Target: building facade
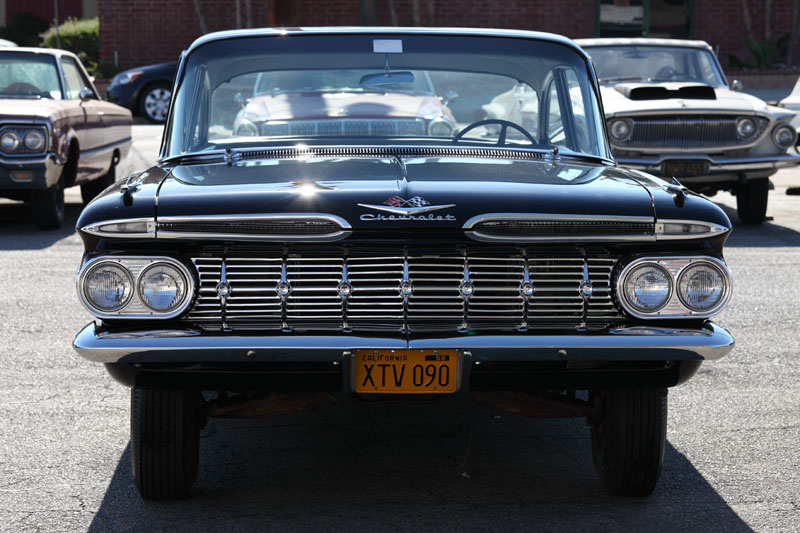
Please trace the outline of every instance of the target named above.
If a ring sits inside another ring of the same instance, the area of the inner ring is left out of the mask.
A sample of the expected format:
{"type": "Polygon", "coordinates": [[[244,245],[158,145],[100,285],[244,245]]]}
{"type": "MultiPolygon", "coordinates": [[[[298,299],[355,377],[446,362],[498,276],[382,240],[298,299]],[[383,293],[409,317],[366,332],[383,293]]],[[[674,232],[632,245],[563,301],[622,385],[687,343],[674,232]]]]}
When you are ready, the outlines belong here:
{"type": "Polygon", "coordinates": [[[763,50],[776,49],[771,63],[800,63],[800,44],[791,31],[795,28],[800,32],[798,21],[798,0],[598,0],[235,0],[99,0],[98,12],[100,20],[101,62],[114,63],[120,68],[173,60],[197,37],[206,32],[243,27],[343,26],[348,25],[480,27],[509,28],[553,32],[576,38],[599,36],[651,36],[701,39],[707,41],[717,50],[723,65],[736,68],[736,61],[743,63],[755,62],[756,58],[745,40],[750,36],[763,50]]]}

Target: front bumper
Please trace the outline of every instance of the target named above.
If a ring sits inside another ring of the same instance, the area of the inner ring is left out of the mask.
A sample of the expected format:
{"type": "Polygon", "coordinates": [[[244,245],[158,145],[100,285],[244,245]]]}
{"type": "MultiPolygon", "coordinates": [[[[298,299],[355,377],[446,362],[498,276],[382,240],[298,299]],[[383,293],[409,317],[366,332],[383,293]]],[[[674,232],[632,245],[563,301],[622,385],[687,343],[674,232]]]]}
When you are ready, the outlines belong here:
{"type": "Polygon", "coordinates": [[[0,190],[44,190],[55,184],[60,177],[63,165],[57,164],[54,153],[34,158],[12,158],[0,157],[0,190]],[[30,178],[21,179],[14,174],[21,172],[29,174],[30,178]]]}
{"type": "Polygon", "coordinates": [[[360,336],[342,334],[318,335],[281,334],[273,335],[214,334],[194,329],[182,329],[135,331],[111,331],[93,322],[84,327],[76,336],[72,346],[81,356],[91,361],[106,363],[192,363],[203,364],[226,363],[338,363],[349,359],[354,349],[396,350],[436,348],[461,350],[475,362],[598,361],[619,361],[712,360],[721,358],[733,349],[734,341],[728,331],[710,322],[705,322],[701,327],[689,328],[646,326],[621,327],[602,332],[573,333],[560,335],[519,334],[512,335],[413,336],[408,339],[360,336]]]}
{"type": "MultiPolygon", "coordinates": [[[[800,165],[800,155],[792,154],[744,158],[718,158],[701,154],[681,154],[669,155],[645,156],[636,157],[624,156],[615,158],[620,166],[660,176],[665,176],[665,162],[671,160],[704,161],[707,165],[707,172],[703,176],[712,176],[722,174],[734,174],[750,172],[773,172],[780,169],[800,165]]],[[[702,176],[686,178],[680,178],[694,181],[702,181],[702,176]]]]}

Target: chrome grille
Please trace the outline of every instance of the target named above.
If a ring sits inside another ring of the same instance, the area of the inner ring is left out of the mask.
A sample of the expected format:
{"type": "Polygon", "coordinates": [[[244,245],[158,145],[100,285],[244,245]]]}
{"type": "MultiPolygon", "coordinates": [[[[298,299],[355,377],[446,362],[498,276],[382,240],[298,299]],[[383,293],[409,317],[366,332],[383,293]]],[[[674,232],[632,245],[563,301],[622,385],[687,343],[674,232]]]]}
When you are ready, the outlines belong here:
{"type": "Polygon", "coordinates": [[[262,125],[261,132],[264,136],[334,136],[349,135],[366,136],[421,135],[425,134],[425,123],[423,119],[373,119],[335,118],[333,119],[307,120],[277,121],[267,122],[262,125]]]}
{"type": "Polygon", "coordinates": [[[621,148],[636,149],[697,150],[740,148],[756,142],[764,133],[770,121],[762,117],[751,117],[756,121],[757,131],[751,137],[741,138],[736,133],[737,116],[715,116],[685,116],[680,118],[662,117],[633,117],[633,130],[631,136],[623,142],[612,138],[612,144],[621,148]]]}
{"type": "Polygon", "coordinates": [[[324,254],[308,253],[271,257],[194,258],[200,283],[197,300],[185,320],[210,329],[333,330],[414,332],[419,331],[522,330],[527,328],[600,327],[623,319],[612,297],[611,278],[617,259],[605,253],[590,257],[569,254],[544,256],[522,253],[421,253],[395,254],[355,253],[351,251],[324,254]],[[532,284],[532,295],[526,296],[521,289],[524,284],[532,284]],[[218,286],[231,288],[224,298],[219,295],[218,286]],[[592,294],[587,297],[581,290],[588,284],[592,294]],[[282,297],[279,293],[279,287],[291,289],[282,297]],[[403,287],[409,288],[409,294],[403,294],[403,287]]]}

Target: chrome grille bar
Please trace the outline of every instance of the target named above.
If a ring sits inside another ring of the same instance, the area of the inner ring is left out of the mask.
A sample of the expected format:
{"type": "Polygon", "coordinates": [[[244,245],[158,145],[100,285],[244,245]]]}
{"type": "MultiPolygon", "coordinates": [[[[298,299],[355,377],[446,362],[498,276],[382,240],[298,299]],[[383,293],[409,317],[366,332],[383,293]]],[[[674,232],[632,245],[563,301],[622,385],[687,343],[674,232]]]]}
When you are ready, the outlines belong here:
{"type": "Polygon", "coordinates": [[[617,259],[612,257],[552,256],[533,256],[522,254],[428,254],[400,253],[392,255],[329,254],[290,254],[280,257],[193,258],[199,279],[197,300],[184,320],[212,329],[385,331],[408,332],[420,331],[521,330],[536,328],[600,326],[621,321],[623,317],[612,296],[611,277],[617,259]],[[229,288],[223,298],[218,290],[223,282],[229,288]],[[590,294],[584,288],[589,284],[590,294]]]}
{"type": "Polygon", "coordinates": [[[737,121],[739,116],[686,116],[678,118],[662,117],[631,117],[633,124],[633,131],[630,137],[623,141],[613,139],[613,144],[622,148],[649,150],[661,149],[680,150],[734,149],[749,146],[759,140],[768,128],[770,121],[762,117],[752,117],[757,124],[756,132],[749,137],[743,138],[737,135],[737,121]]]}

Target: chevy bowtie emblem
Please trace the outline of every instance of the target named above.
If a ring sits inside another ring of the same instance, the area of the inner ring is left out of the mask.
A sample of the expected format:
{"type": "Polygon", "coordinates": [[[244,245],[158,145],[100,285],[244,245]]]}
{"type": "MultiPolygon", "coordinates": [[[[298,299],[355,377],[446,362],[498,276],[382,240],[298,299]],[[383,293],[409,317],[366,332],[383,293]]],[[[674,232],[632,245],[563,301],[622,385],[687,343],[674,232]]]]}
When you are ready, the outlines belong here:
{"type": "Polygon", "coordinates": [[[399,196],[392,196],[380,205],[359,203],[358,206],[399,215],[410,216],[448,208],[455,207],[455,204],[432,205],[420,196],[416,196],[409,199],[404,199],[399,196]]]}

